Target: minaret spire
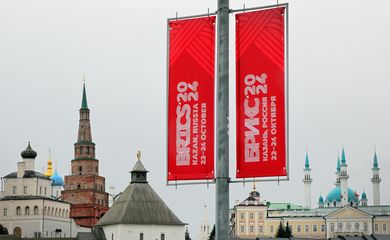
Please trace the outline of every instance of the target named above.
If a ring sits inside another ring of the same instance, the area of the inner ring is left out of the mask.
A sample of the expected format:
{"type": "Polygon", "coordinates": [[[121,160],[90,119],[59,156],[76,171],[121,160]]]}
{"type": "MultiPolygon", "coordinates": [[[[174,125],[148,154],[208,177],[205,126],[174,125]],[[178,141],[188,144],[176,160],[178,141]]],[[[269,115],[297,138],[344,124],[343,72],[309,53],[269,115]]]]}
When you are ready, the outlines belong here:
{"type": "Polygon", "coordinates": [[[341,157],[340,173],[339,175],[340,181],[341,195],[342,199],[341,200],[342,206],[345,206],[349,204],[348,193],[348,180],[349,176],[347,170],[346,158],[345,155],[344,147],[343,145],[341,157]]]}
{"type": "Polygon", "coordinates": [[[304,168],[304,177],[303,181],[304,185],[304,194],[305,198],[304,207],[307,209],[311,209],[311,184],[313,180],[312,181],[311,175],[311,171],[308,154],[307,149],[306,151],[305,161],[304,168]]]}
{"type": "Polygon", "coordinates": [[[371,180],[371,181],[373,184],[373,205],[376,206],[380,205],[380,185],[381,179],[379,175],[379,170],[380,170],[377,157],[376,151],[375,149],[373,164],[372,172],[373,174],[371,180]]]}

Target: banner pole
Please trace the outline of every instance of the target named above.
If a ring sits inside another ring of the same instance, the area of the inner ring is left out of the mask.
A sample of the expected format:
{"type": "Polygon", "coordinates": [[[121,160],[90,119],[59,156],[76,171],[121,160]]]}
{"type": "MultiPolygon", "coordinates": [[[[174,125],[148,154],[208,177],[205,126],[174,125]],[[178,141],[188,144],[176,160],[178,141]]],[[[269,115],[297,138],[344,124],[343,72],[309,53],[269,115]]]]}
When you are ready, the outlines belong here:
{"type": "Polygon", "coordinates": [[[217,117],[217,150],[216,173],[216,240],[229,240],[229,137],[228,133],[229,115],[229,0],[218,0],[217,31],[217,117]]]}

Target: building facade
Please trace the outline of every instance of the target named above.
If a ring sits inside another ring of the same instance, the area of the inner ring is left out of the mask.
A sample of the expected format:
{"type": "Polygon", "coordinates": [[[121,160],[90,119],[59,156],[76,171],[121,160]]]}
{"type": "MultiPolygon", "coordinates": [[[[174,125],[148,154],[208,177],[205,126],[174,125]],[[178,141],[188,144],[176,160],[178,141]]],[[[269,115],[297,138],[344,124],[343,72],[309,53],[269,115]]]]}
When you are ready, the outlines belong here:
{"type": "Polygon", "coordinates": [[[115,240],[135,239],[146,240],[183,240],[185,235],[185,225],[169,208],[148,183],[147,176],[148,172],[139,159],[136,163],[131,172],[131,182],[123,192],[114,202],[112,206],[95,227],[98,229],[102,229],[105,235],[106,239],[115,240]]]}
{"type": "Polygon", "coordinates": [[[380,180],[378,161],[376,152],[374,156],[372,184],[374,189],[373,200],[373,204],[369,205],[366,193],[362,193],[360,199],[357,193],[348,187],[348,180],[349,176],[347,168],[345,151],[343,149],[341,157],[337,162],[335,187],[327,195],[325,199],[320,195],[317,208],[310,209],[309,188],[312,180],[310,174],[310,164],[307,155],[305,160],[304,177],[303,181],[305,185],[304,191],[305,201],[305,206],[301,207],[293,204],[278,204],[260,200],[260,195],[254,187],[247,198],[239,204],[235,205],[231,212],[231,237],[237,238],[274,237],[280,224],[286,225],[288,223],[291,227],[293,236],[299,238],[318,238],[323,239],[334,238],[340,236],[359,236],[375,234],[384,235],[390,235],[390,206],[386,205],[377,205],[380,201],[378,192],[380,180]]]}
{"type": "Polygon", "coordinates": [[[82,104],[79,113],[80,117],[79,121],[78,136],[77,142],[74,145],[74,158],[71,162],[71,175],[65,177],[65,190],[62,191],[62,199],[67,202],[71,203],[70,217],[74,218],[77,224],[84,227],[91,227],[95,225],[108,209],[108,194],[105,190],[105,178],[99,175],[99,161],[95,157],[95,144],[92,140],[92,135],[90,121],[90,111],[88,107],[85,85],[83,87],[82,104]]]}
{"type": "Polygon", "coordinates": [[[69,218],[70,208],[70,204],[60,200],[53,195],[53,180],[42,173],[35,171],[35,159],[37,154],[31,147],[29,142],[27,149],[21,153],[22,161],[17,163],[17,171],[2,177],[2,192],[0,200],[0,224],[7,228],[8,232],[22,238],[27,237],[57,237],[61,236],[72,237],[76,236],[77,232],[86,230],[78,227],[73,220],[69,218]]]}

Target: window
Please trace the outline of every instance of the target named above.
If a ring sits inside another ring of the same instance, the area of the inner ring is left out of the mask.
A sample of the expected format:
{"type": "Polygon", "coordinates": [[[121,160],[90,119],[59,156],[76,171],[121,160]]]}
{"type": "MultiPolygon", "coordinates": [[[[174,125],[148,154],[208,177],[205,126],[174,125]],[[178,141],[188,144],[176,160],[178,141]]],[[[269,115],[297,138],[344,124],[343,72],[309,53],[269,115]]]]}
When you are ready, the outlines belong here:
{"type": "Polygon", "coordinates": [[[317,232],[317,225],[313,225],[313,232],[317,232]]]}
{"type": "Polygon", "coordinates": [[[25,209],[25,215],[30,215],[30,210],[29,206],[26,206],[25,209]]]}
{"type": "Polygon", "coordinates": [[[263,218],[263,214],[261,213],[259,213],[258,216],[259,219],[262,219],[263,218]]]}
{"type": "Polygon", "coordinates": [[[382,227],[383,233],[387,232],[387,225],[385,224],[384,223],[382,227]]]}
{"type": "Polygon", "coordinates": [[[254,233],[254,226],[250,226],[250,233],[254,233]]]}
{"type": "Polygon", "coordinates": [[[307,225],[305,225],[305,232],[308,232],[309,230],[309,226],[307,225]]]}
{"type": "Polygon", "coordinates": [[[7,208],[4,208],[3,211],[3,215],[6,216],[7,216],[7,212],[8,212],[7,208]]]}
{"type": "Polygon", "coordinates": [[[47,195],[47,188],[45,186],[44,190],[44,194],[47,195]]]}
{"type": "Polygon", "coordinates": [[[13,194],[16,194],[17,192],[17,187],[15,186],[13,186],[13,194]]]}
{"type": "Polygon", "coordinates": [[[333,232],[335,228],[334,223],[331,223],[331,231],[333,232]]]}
{"type": "Polygon", "coordinates": [[[270,226],[270,232],[273,233],[274,231],[274,226],[270,226]]]}
{"type": "Polygon", "coordinates": [[[358,230],[360,229],[360,227],[359,223],[355,223],[355,229],[358,230]]]}
{"type": "Polygon", "coordinates": [[[27,194],[27,186],[24,186],[23,190],[24,194],[27,194]]]}
{"type": "Polygon", "coordinates": [[[375,224],[374,227],[375,230],[373,231],[378,232],[379,230],[378,224],[375,224]]]}
{"type": "Polygon", "coordinates": [[[161,235],[161,239],[160,237],[161,240],[165,240],[165,234],[163,232],[161,235]]]}
{"type": "Polygon", "coordinates": [[[263,226],[259,226],[259,233],[263,233],[263,226]]]}
{"type": "Polygon", "coordinates": [[[245,229],[245,227],[244,226],[240,226],[240,232],[243,233],[244,233],[245,229]]]}
{"type": "Polygon", "coordinates": [[[253,217],[253,213],[250,213],[250,219],[253,219],[254,215],[253,217]]]}
{"type": "Polygon", "coordinates": [[[16,209],[16,215],[22,215],[21,211],[21,207],[19,205],[16,209]]]}
{"type": "Polygon", "coordinates": [[[346,225],[347,230],[351,230],[351,223],[348,222],[346,225]]]}
{"type": "Polygon", "coordinates": [[[321,225],[321,232],[325,232],[325,225],[321,225]]]}
{"type": "Polygon", "coordinates": [[[79,166],[79,172],[82,172],[82,166],[79,166]]]}
{"type": "Polygon", "coordinates": [[[38,206],[34,206],[34,215],[38,215],[39,211],[38,213],[38,206]]]}
{"type": "Polygon", "coordinates": [[[140,233],[139,240],[144,240],[144,234],[142,233],[140,233]]]}
{"type": "Polygon", "coordinates": [[[39,194],[42,194],[42,186],[40,186],[39,194]]]}
{"type": "Polygon", "coordinates": [[[297,232],[301,232],[301,225],[297,225],[297,232]]]}
{"type": "Polygon", "coordinates": [[[342,230],[343,228],[343,227],[342,223],[339,223],[338,226],[338,230],[342,230]]]}
{"type": "Polygon", "coordinates": [[[244,219],[244,213],[241,213],[240,215],[240,219],[244,219]]]}
{"type": "Polygon", "coordinates": [[[368,224],[366,223],[364,223],[364,231],[368,231],[368,224]]]}

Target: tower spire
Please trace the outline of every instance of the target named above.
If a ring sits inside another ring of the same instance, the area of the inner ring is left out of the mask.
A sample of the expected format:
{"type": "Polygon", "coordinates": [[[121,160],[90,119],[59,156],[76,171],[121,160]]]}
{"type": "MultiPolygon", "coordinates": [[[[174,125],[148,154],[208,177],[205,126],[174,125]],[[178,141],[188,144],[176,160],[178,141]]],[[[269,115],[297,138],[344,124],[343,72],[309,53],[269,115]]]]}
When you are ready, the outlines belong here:
{"type": "Polygon", "coordinates": [[[346,158],[344,149],[344,145],[342,148],[341,160],[341,164],[344,165],[346,164],[346,158]]]}
{"type": "Polygon", "coordinates": [[[82,102],[81,109],[88,109],[87,98],[86,92],[85,81],[83,84],[83,89],[82,102]]]}
{"type": "Polygon", "coordinates": [[[306,150],[305,163],[305,169],[310,169],[310,165],[309,160],[308,153],[306,150]]]}
{"type": "Polygon", "coordinates": [[[303,181],[304,185],[304,190],[305,200],[304,207],[307,209],[311,209],[311,184],[313,180],[312,181],[311,175],[311,171],[310,167],[308,153],[306,148],[305,164],[304,173],[304,177],[303,181]]]}

